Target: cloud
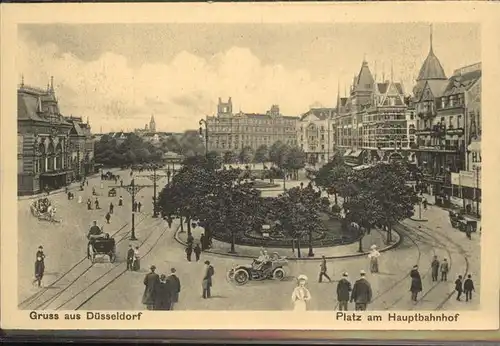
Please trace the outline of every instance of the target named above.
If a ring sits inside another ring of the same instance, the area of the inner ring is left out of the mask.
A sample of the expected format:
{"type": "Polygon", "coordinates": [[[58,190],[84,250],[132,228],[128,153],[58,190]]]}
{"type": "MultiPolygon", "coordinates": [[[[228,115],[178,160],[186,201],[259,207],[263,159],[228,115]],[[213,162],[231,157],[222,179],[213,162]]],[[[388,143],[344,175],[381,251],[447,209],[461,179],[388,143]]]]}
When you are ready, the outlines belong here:
{"type": "Polygon", "coordinates": [[[301,115],[312,104],[332,106],[336,98],[336,76],[325,76],[318,81],[312,80],[310,73],[303,69],[292,70],[278,64],[272,65],[263,64],[251,50],[243,47],[234,47],[205,59],[185,51],[179,52],[172,60],[161,63],[146,63],[137,67],[131,67],[126,56],[108,52],[93,61],[82,61],[70,53],[61,52],[55,44],[38,44],[25,37],[19,37],[17,64],[18,73],[24,75],[25,84],[44,87],[53,75],[61,110],[66,115],[89,117],[95,132],[102,126],[103,131],[142,128],[154,113],[158,129],[168,131],[181,131],[191,128],[197,128],[199,119],[216,111],[216,102],[220,96],[224,100],[232,96],[234,111],[265,112],[273,104],[279,104],[284,115],[301,115]]]}

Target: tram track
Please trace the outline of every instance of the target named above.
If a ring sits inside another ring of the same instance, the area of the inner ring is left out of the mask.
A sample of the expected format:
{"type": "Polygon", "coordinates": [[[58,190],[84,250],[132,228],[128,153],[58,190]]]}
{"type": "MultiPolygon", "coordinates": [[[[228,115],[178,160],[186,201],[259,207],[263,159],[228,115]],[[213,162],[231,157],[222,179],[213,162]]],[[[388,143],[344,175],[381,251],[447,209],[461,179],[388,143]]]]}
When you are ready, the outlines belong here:
{"type": "MultiPolygon", "coordinates": [[[[71,274],[73,274],[82,263],[88,260],[88,256],[84,256],[68,270],[64,272],[61,276],[40,291],[22,301],[18,306],[20,310],[34,310],[43,309],[67,290],[79,279],[94,267],[94,264],[91,265],[84,268],[80,274],[61,290],[54,295],[47,299],[37,305],[33,306],[36,302],[58,283],[63,279],[71,274]]],[[[131,231],[127,231],[119,238],[116,244],[118,244],[126,240],[131,231]]],[[[126,227],[130,224],[127,223],[109,236],[114,237],[126,227]]],[[[136,226],[140,225],[150,214],[148,213],[136,223],[136,226]]]]}
{"type": "MultiPolygon", "coordinates": [[[[93,293],[76,307],[74,310],[78,310],[82,308],[86,304],[117,280],[123,275],[127,272],[127,269],[123,270],[108,282],[104,285],[100,287],[97,291],[93,293]]],[[[140,257],[141,259],[147,256],[156,246],[170,228],[166,226],[153,244],[152,244],[150,248],[145,254],[140,257]]],[[[87,288],[81,291],[71,298],[71,300],[75,298],[91,286],[90,284],[87,288]]],[[[56,308],[58,310],[70,301],[67,301],[60,306],[56,308]]],[[[100,278],[94,281],[93,283],[97,282],[100,278]]],[[[101,278],[105,276],[104,273],[101,278]]],[[[180,228],[180,224],[177,228],[180,228]]]]}

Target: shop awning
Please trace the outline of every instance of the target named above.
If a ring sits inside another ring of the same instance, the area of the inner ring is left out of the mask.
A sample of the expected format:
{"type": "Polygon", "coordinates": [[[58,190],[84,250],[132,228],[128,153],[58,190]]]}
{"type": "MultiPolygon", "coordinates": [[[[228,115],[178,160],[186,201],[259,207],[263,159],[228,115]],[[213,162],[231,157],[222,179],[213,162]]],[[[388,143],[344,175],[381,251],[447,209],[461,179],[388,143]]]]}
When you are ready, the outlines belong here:
{"type": "Polygon", "coordinates": [[[345,156],[349,156],[351,154],[352,150],[348,150],[343,154],[344,158],[345,156]]]}
{"type": "Polygon", "coordinates": [[[69,171],[56,171],[52,172],[46,172],[39,174],[43,177],[53,177],[60,176],[68,174],[69,171]]]}
{"type": "Polygon", "coordinates": [[[361,155],[362,151],[363,150],[357,150],[353,152],[348,156],[355,157],[359,157],[361,155]]]}
{"type": "Polygon", "coordinates": [[[468,151],[477,152],[481,152],[481,142],[479,141],[473,141],[468,147],[468,151]]]}

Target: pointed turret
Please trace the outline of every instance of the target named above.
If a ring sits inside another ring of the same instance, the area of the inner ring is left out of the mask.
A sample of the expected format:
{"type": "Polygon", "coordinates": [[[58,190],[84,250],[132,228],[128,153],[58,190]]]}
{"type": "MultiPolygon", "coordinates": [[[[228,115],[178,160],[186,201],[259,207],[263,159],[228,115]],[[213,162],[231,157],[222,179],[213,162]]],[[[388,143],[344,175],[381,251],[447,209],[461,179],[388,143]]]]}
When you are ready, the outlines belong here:
{"type": "Polygon", "coordinates": [[[433,48],[433,28],[431,23],[430,30],[430,47],[428,55],[423,64],[421,68],[418,76],[416,81],[425,80],[447,80],[444,70],[439,60],[434,53],[433,48]]]}
{"type": "Polygon", "coordinates": [[[356,81],[355,88],[356,91],[370,91],[373,89],[374,83],[374,79],[372,74],[368,66],[368,63],[364,60],[361,67],[359,74],[356,81]]]}

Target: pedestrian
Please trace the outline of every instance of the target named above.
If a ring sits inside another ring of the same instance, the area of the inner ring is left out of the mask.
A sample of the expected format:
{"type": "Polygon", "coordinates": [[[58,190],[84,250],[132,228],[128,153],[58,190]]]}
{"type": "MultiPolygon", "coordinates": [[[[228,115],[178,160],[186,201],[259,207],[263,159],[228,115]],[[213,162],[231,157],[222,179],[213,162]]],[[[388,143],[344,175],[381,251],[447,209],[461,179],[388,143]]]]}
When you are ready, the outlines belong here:
{"type": "Polygon", "coordinates": [[[92,195],[94,195],[95,197],[96,193],[95,187],[92,187],[92,195]]]}
{"type": "Polygon", "coordinates": [[[422,203],[425,211],[426,209],[427,211],[428,203],[428,202],[426,198],[424,197],[423,196],[423,200],[422,203]]]}
{"type": "Polygon", "coordinates": [[[171,217],[169,216],[167,216],[166,219],[169,229],[170,228],[172,227],[172,223],[173,221],[171,217]]]}
{"type": "Polygon", "coordinates": [[[297,279],[297,285],[294,289],[292,293],[292,302],[294,306],[293,311],[299,312],[303,312],[307,311],[307,303],[311,300],[311,295],[309,291],[306,286],[307,280],[308,280],[307,276],[303,275],[299,275],[297,279]]]}
{"type": "Polygon", "coordinates": [[[33,282],[33,286],[36,282],[37,284],[37,286],[40,287],[42,286],[42,279],[44,274],[45,264],[44,266],[44,261],[42,257],[37,257],[36,261],[35,262],[35,278],[33,282]]]}
{"type": "Polygon", "coordinates": [[[171,294],[169,284],[166,275],[160,274],[159,281],[155,290],[154,310],[170,310],[171,300],[171,294]]]}
{"type": "Polygon", "coordinates": [[[465,228],[466,237],[470,240],[472,239],[471,236],[471,227],[467,226],[465,228]]]}
{"type": "Polygon", "coordinates": [[[185,251],[186,253],[187,261],[191,262],[191,260],[193,249],[191,244],[187,244],[189,245],[187,246],[185,251]]]}
{"type": "Polygon", "coordinates": [[[107,212],[105,216],[105,218],[108,225],[110,222],[110,220],[111,216],[109,212],[107,212]]]}
{"type": "Polygon", "coordinates": [[[466,302],[469,302],[467,301],[472,300],[472,291],[475,291],[474,284],[471,278],[471,275],[469,274],[464,282],[464,283],[463,287],[466,298],[466,302]]]}
{"type": "Polygon", "coordinates": [[[366,273],[363,269],[360,272],[360,278],[354,283],[352,291],[351,296],[350,302],[355,302],[355,311],[365,311],[367,308],[367,304],[371,303],[372,295],[372,291],[370,283],[365,278],[366,273]]]}
{"type": "Polygon", "coordinates": [[[322,283],[322,280],[323,276],[327,278],[329,281],[330,282],[332,281],[330,277],[328,276],[327,271],[327,267],[326,258],[323,254],[322,259],[322,260],[320,264],[320,268],[319,279],[318,278],[319,283],[322,283]]]}
{"type": "Polygon", "coordinates": [[[36,253],[36,258],[40,257],[42,260],[43,262],[45,258],[45,255],[43,251],[43,247],[41,244],[38,248],[38,249],[36,253]]]}
{"type": "Polygon", "coordinates": [[[121,179],[120,182],[120,186],[123,187],[123,179],[121,179]]]}
{"type": "Polygon", "coordinates": [[[368,256],[368,257],[370,260],[370,269],[371,273],[378,273],[379,271],[378,258],[380,257],[380,253],[377,249],[377,247],[374,243],[371,247],[371,250],[368,256]]]}
{"type": "Polygon", "coordinates": [[[137,203],[138,202],[134,201],[133,206],[133,212],[137,212],[137,203]]]}
{"type": "Polygon", "coordinates": [[[85,182],[86,182],[86,186],[88,186],[89,183],[87,179],[85,182]]]}
{"type": "Polygon", "coordinates": [[[137,204],[137,211],[140,212],[141,212],[142,203],[139,201],[137,204]]]}
{"type": "Polygon", "coordinates": [[[420,274],[418,270],[418,265],[414,265],[410,273],[411,283],[410,289],[412,301],[416,302],[418,293],[422,291],[422,283],[420,274]]]}
{"type": "Polygon", "coordinates": [[[352,290],[351,284],[348,279],[348,273],[344,272],[341,279],[339,281],[337,285],[337,295],[338,307],[340,311],[347,311],[348,309],[348,304],[350,296],[350,293],[352,290]]]}
{"type": "Polygon", "coordinates": [[[100,209],[99,202],[98,198],[96,196],[95,200],[94,204],[95,202],[95,207],[96,211],[98,209],[100,209]]]}
{"type": "Polygon", "coordinates": [[[88,198],[87,202],[87,206],[88,210],[92,210],[92,203],[90,198],[88,198]]]}
{"type": "Polygon", "coordinates": [[[438,274],[440,266],[440,263],[436,255],[435,255],[432,262],[431,262],[432,280],[433,282],[438,281],[438,274]]]}
{"type": "Polygon", "coordinates": [[[109,209],[109,213],[112,214],[113,214],[114,208],[114,206],[112,202],[110,202],[109,209]]]}
{"type": "Polygon", "coordinates": [[[176,274],[176,270],[175,268],[171,268],[171,274],[167,279],[168,284],[169,282],[169,288],[171,296],[170,306],[170,310],[174,310],[174,305],[178,302],[181,289],[181,286],[180,281],[176,274]]]}
{"type": "Polygon", "coordinates": [[[130,243],[129,248],[127,254],[127,270],[133,270],[133,265],[135,254],[134,250],[131,244],[130,243]]]}
{"type": "Polygon", "coordinates": [[[134,252],[134,256],[133,263],[132,268],[133,266],[133,271],[139,271],[140,269],[140,257],[139,248],[140,247],[136,246],[134,252]]]}
{"type": "Polygon", "coordinates": [[[146,274],[143,282],[145,286],[145,288],[142,299],[142,304],[146,305],[148,310],[153,310],[155,302],[155,295],[159,281],[159,275],[155,273],[156,268],[153,264],[150,268],[150,273],[146,274]]]}
{"type": "Polygon", "coordinates": [[[78,204],[81,204],[82,202],[82,197],[80,194],[78,197],[77,203],[78,201],[78,204]]]}
{"type": "Polygon", "coordinates": [[[202,284],[203,291],[202,296],[205,299],[210,298],[211,296],[212,278],[214,274],[214,269],[212,265],[210,263],[208,260],[203,263],[205,264],[204,269],[202,284]]]}
{"type": "Polygon", "coordinates": [[[197,243],[194,249],[194,250],[196,261],[197,262],[199,261],[201,252],[201,248],[199,244],[197,243]]]}
{"type": "Polygon", "coordinates": [[[118,206],[123,206],[123,197],[121,196],[119,197],[118,206]]]}
{"type": "Polygon", "coordinates": [[[459,301],[463,291],[462,278],[462,277],[460,274],[455,282],[455,290],[457,291],[457,295],[456,300],[459,301]]]}
{"type": "Polygon", "coordinates": [[[449,271],[449,263],[448,263],[446,258],[444,258],[442,263],[441,264],[441,281],[447,281],[447,275],[449,271]]]}

